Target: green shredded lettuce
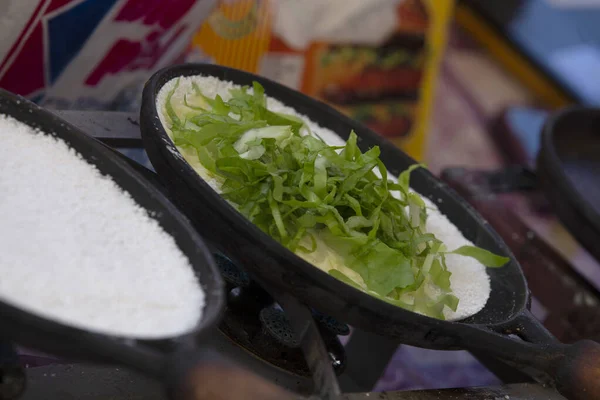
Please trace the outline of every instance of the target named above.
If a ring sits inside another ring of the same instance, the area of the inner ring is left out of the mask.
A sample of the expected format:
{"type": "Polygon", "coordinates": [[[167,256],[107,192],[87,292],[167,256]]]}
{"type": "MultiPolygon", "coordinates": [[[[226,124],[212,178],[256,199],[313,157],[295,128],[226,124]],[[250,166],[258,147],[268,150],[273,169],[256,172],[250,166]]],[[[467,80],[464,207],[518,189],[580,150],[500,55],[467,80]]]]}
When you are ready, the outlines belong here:
{"type": "Polygon", "coordinates": [[[386,302],[442,320],[445,306],[455,311],[459,301],[452,293],[449,273],[444,255],[450,253],[473,258],[490,267],[500,267],[509,260],[473,246],[464,246],[449,252],[440,240],[426,231],[427,209],[424,200],[410,189],[410,173],[422,165],[413,165],[401,173],[396,183],[389,179],[377,146],[363,153],[358,147],[356,134],[352,131],[344,147],[330,146],[311,132],[306,123],[297,117],[273,112],[267,109],[264,88],[255,81],[251,92],[248,87],[230,90],[231,98],[226,102],[219,96],[208,98],[196,84],[193,92],[184,95],[185,118],[176,114],[170,102],[179,82],[168,95],[165,109],[170,120],[174,141],[177,146],[194,149],[201,164],[220,181],[223,197],[236,206],[239,211],[266,233],[294,252],[310,253],[317,250],[317,238],[342,257],[346,267],[354,271],[362,278],[362,282],[355,282],[337,269],[330,270],[329,274],[386,302]],[[207,104],[206,109],[192,104],[207,104]]]}
{"type": "Polygon", "coordinates": [[[486,266],[489,267],[495,268],[504,266],[509,260],[505,257],[499,256],[492,253],[484,249],[478,247],[472,246],[463,246],[451,252],[451,253],[474,258],[486,266]]]}

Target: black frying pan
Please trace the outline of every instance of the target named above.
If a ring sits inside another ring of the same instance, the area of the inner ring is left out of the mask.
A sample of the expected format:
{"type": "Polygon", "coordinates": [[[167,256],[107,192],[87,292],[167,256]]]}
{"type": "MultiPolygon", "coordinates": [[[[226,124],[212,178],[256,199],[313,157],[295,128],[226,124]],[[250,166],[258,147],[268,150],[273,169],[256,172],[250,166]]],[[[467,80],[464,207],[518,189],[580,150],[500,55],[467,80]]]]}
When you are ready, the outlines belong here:
{"type": "Polygon", "coordinates": [[[208,249],[189,222],[162,193],[111,150],[65,121],[20,97],[0,89],[0,114],[9,115],[26,124],[63,140],[103,173],[111,177],[119,186],[130,194],[138,204],[151,212],[164,230],[172,236],[179,247],[189,259],[205,292],[205,306],[202,318],[190,333],[164,340],[138,340],[134,338],[118,337],[78,329],[24,311],[0,300],[0,335],[3,339],[55,354],[87,360],[119,363],[138,370],[159,379],[166,379],[172,390],[191,398],[199,398],[209,390],[217,391],[226,398],[247,399],[269,398],[280,399],[286,397],[279,390],[270,384],[222,362],[218,362],[210,351],[196,349],[196,343],[204,340],[218,324],[225,302],[224,286],[221,277],[208,249]],[[221,385],[225,374],[230,381],[230,385],[221,385]],[[239,390],[244,390],[244,396],[239,396],[239,390]]]}
{"type": "Polygon", "coordinates": [[[365,330],[396,338],[403,343],[422,347],[440,349],[469,349],[483,351],[514,363],[535,368],[552,377],[560,391],[571,399],[600,399],[600,345],[588,341],[569,346],[558,343],[528,311],[529,293],[523,274],[514,257],[500,238],[474,210],[428,171],[419,169],[410,177],[413,188],[439,204],[440,209],[476,245],[510,258],[510,262],[503,268],[488,270],[492,286],[491,296],[482,312],[460,322],[441,321],[404,310],[377,299],[341,282],[306,262],[282,246],[247,220],[210,188],[179,154],[160,122],[155,105],[156,96],[163,85],[172,78],[202,74],[244,85],[257,81],[264,86],[266,93],[346,138],[353,129],[359,137],[359,145],[363,151],[375,145],[380,146],[382,160],[391,172],[397,175],[416,161],[373,132],[324,104],[270,80],[237,70],[214,65],[194,64],[166,68],[156,73],[147,83],[144,89],[140,122],[144,146],[153,165],[175,201],[190,218],[198,230],[216,247],[248,269],[255,279],[271,288],[292,294],[311,307],[365,330]],[[509,337],[508,333],[516,335],[521,339],[509,337]]]}
{"type": "Polygon", "coordinates": [[[537,175],[545,193],[558,217],[575,237],[596,259],[600,260],[600,189],[600,109],[578,108],[566,109],[549,117],[542,130],[541,147],[537,162],[537,175]]]}

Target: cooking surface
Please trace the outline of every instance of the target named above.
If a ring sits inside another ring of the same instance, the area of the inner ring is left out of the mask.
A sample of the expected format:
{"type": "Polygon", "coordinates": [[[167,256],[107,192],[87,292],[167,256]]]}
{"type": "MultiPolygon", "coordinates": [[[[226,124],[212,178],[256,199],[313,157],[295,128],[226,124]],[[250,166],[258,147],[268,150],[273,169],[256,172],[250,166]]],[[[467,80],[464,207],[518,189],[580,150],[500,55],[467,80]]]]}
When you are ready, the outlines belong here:
{"type": "Polygon", "coordinates": [[[600,215],[600,162],[591,160],[573,159],[563,160],[564,169],[574,188],[580,195],[586,199],[588,204],[594,209],[596,213],[600,215]]]}
{"type": "MultiPolygon", "coordinates": [[[[60,389],[60,385],[54,381],[50,384],[47,379],[60,377],[58,373],[51,368],[59,368],[61,374],[65,373],[96,374],[94,378],[80,378],[92,380],[101,384],[82,383],[82,388],[88,391],[82,394],[73,394],[71,398],[84,398],[88,395],[92,398],[100,398],[105,395],[98,390],[108,390],[110,383],[120,387],[120,393],[126,392],[122,385],[128,378],[122,378],[117,372],[126,373],[122,370],[113,369],[114,377],[103,375],[106,371],[93,371],[94,367],[82,365],[64,365],[29,369],[30,379],[27,397],[35,393],[36,384],[40,385],[40,391],[52,388],[60,389]],[[44,389],[44,384],[49,385],[44,389]]],[[[418,399],[443,399],[458,395],[468,396],[473,399],[486,398],[493,394],[494,398],[502,398],[507,395],[511,398],[536,399],[554,399],[539,386],[528,386],[510,387],[511,391],[497,387],[492,389],[442,392],[438,391],[415,393],[404,393],[396,395],[373,393],[363,398],[374,396],[388,396],[379,398],[418,399]]],[[[216,347],[228,354],[235,354],[234,359],[260,373],[288,387],[296,390],[305,391],[310,383],[291,375],[283,373],[279,376],[275,376],[272,368],[265,367],[260,361],[242,350],[230,341],[222,337],[216,347]]],[[[357,353],[356,346],[360,349],[360,345],[354,344],[354,351],[351,338],[348,352],[349,364],[349,372],[355,372],[344,376],[339,380],[347,392],[358,390],[362,387],[370,387],[368,382],[360,382],[360,369],[364,370],[364,365],[371,365],[370,360],[357,353]],[[352,362],[361,364],[362,368],[353,366],[352,362]]],[[[417,364],[430,362],[441,367],[445,365],[444,355],[453,353],[426,351],[419,350],[410,358],[404,357],[404,361],[414,361],[413,365],[400,364],[393,362],[388,371],[395,373],[415,372],[414,378],[419,381],[418,375],[424,372],[416,372],[419,368],[414,368],[417,364]]],[[[390,353],[395,350],[396,344],[382,341],[384,345],[379,349],[378,357],[383,360],[387,360],[385,354],[386,349],[390,353]]],[[[454,365],[454,370],[461,370],[465,373],[480,371],[481,367],[473,367],[471,362],[460,366],[454,365]]],[[[365,345],[371,346],[378,338],[362,334],[362,348],[366,350],[365,345]]],[[[72,386],[61,389],[64,394],[77,389],[78,385],[73,381],[72,386]]],[[[404,346],[399,354],[411,354],[411,347],[404,346]]],[[[136,387],[129,387],[133,392],[129,398],[137,398],[136,387]]],[[[426,385],[427,380],[420,380],[421,384],[426,385]]],[[[134,383],[135,379],[129,379],[129,383],[134,383]]],[[[355,332],[355,339],[361,337],[355,332]]],[[[361,399],[355,396],[347,398],[361,399]]],[[[445,369],[440,367],[438,373],[445,369]]],[[[137,126],[131,122],[132,127],[137,126]]],[[[425,375],[431,373],[430,369],[425,375]]],[[[148,385],[146,389],[152,388],[148,385]]]]}
{"type": "MultiPolygon", "coordinates": [[[[349,361],[347,373],[340,376],[340,383],[345,392],[357,392],[366,388],[370,389],[378,378],[389,357],[397,347],[396,343],[384,340],[375,336],[355,331],[346,350],[349,361]],[[374,366],[374,375],[370,377],[370,381],[364,379],[365,371],[364,365],[374,366]],[[375,343],[379,345],[378,349],[372,348],[375,343]]],[[[215,348],[258,373],[291,389],[302,392],[307,392],[310,381],[269,366],[238,346],[222,334],[217,334],[213,336],[215,348]]],[[[412,359],[415,365],[400,365],[393,363],[391,367],[392,371],[414,373],[413,378],[418,380],[417,376],[427,370],[416,368],[416,364],[429,361],[439,366],[444,370],[444,355],[453,352],[422,351],[421,355],[415,354],[412,359]]],[[[99,386],[87,384],[83,386],[92,397],[95,390],[104,390],[108,385],[105,377],[97,376],[93,382],[101,382],[99,386]]],[[[464,369],[454,364],[454,370],[461,370],[465,373],[474,372],[479,368],[465,364],[464,369]]],[[[68,371],[80,372],[85,376],[87,366],[75,365],[68,371]]],[[[422,394],[420,398],[440,398],[441,392],[431,392],[422,394]]],[[[34,377],[45,368],[57,368],[47,367],[29,369],[29,373],[34,377]]],[[[547,396],[535,397],[539,394],[534,391],[527,394],[532,398],[550,398],[547,396]]],[[[74,118],[66,113],[61,114],[76,124],[81,125],[74,118]]],[[[230,284],[238,284],[244,279],[230,279],[230,284]]],[[[503,393],[502,389],[496,388],[492,390],[495,395],[503,393]]],[[[34,390],[33,382],[30,382],[28,394],[34,390]]],[[[50,372],[50,378],[56,378],[57,372],[50,372]]],[[[131,121],[131,129],[137,129],[135,123],[131,121]]],[[[449,392],[449,396],[458,394],[456,392],[449,392]]],[[[408,349],[410,354],[410,347],[406,346],[401,349],[408,349]]],[[[78,386],[73,384],[72,391],[78,386]]],[[[425,386],[427,381],[421,381],[425,386]]],[[[477,396],[475,392],[470,396],[477,396]]],[[[483,397],[470,397],[474,399],[483,397]]],[[[48,386],[58,386],[54,384],[48,386]]],[[[432,372],[428,371],[425,375],[432,372]]]]}
{"type": "MultiPolygon", "coordinates": [[[[390,356],[396,348],[397,344],[360,332],[355,332],[347,348],[349,362],[348,373],[339,378],[344,390],[349,392],[371,387],[378,378],[381,370],[387,362],[386,351],[390,356]],[[375,362],[374,369],[374,376],[370,377],[371,381],[363,380],[364,370],[364,365],[372,365],[371,362],[375,362]],[[367,345],[370,350],[375,341],[380,345],[380,349],[374,349],[370,352],[365,352],[367,345]]],[[[388,370],[394,373],[408,373],[412,381],[424,386],[435,384],[437,374],[447,371],[451,364],[454,370],[467,374],[477,375],[483,368],[478,364],[469,362],[467,357],[461,365],[456,365],[456,354],[468,354],[464,352],[439,352],[416,349],[404,345],[399,353],[404,355],[403,359],[404,363],[393,362],[388,370]],[[422,367],[436,363],[437,368],[432,370],[431,367],[422,367]]],[[[263,375],[279,382],[285,386],[296,390],[305,391],[309,382],[284,373],[280,376],[274,377],[272,368],[265,367],[262,363],[248,353],[242,350],[221,334],[214,338],[218,349],[244,365],[252,365],[253,370],[260,371],[263,375]]],[[[85,124],[85,120],[81,121],[85,114],[78,114],[67,112],[61,112],[62,116],[78,125],[85,124]]],[[[440,398],[440,392],[421,393],[419,397],[398,397],[401,398],[440,398]]],[[[245,280],[238,277],[230,276],[230,284],[238,283],[245,280]]],[[[527,395],[534,397],[523,397],[535,399],[537,395],[535,390],[527,395]]],[[[135,121],[130,121],[132,131],[137,128],[135,121]]],[[[492,389],[497,393],[505,393],[498,389],[492,389]]],[[[457,392],[448,392],[448,396],[457,394],[457,392]]],[[[111,137],[112,133],[105,130],[107,136],[111,137]]],[[[527,391],[529,387],[524,387],[520,390],[527,391]]],[[[93,112],[86,117],[93,118],[93,112]]],[[[470,393],[471,396],[477,396],[477,393],[470,393]]],[[[40,369],[36,367],[31,373],[40,369]]],[[[118,118],[112,117],[113,122],[118,118]]],[[[81,366],[74,366],[75,370],[81,366]]],[[[545,396],[536,398],[550,398],[545,396]]],[[[470,397],[476,399],[482,397],[470,397]]]]}
{"type": "MultiPolygon", "coordinates": [[[[167,400],[160,385],[153,381],[137,374],[119,368],[109,367],[93,366],[82,364],[69,364],[43,367],[31,369],[28,375],[28,389],[22,400],[54,399],[93,400],[107,399],[116,400],[167,400]]],[[[453,399],[480,400],[565,400],[553,391],[539,385],[525,384],[518,384],[486,388],[456,389],[424,391],[369,393],[344,394],[339,400],[449,400],[453,399]]]]}

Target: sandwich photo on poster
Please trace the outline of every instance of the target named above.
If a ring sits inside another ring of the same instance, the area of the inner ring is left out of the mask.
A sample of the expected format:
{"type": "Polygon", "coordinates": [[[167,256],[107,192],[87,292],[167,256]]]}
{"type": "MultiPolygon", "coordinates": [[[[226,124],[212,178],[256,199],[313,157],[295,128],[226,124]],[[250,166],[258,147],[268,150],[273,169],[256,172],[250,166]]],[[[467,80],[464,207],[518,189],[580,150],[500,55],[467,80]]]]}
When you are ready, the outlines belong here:
{"type": "Polygon", "coordinates": [[[418,102],[427,58],[426,36],[429,23],[428,11],[420,0],[404,0],[397,8],[398,25],[394,32],[382,43],[378,45],[347,43],[321,43],[316,45],[312,68],[313,95],[327,102],[368,126],[385,137],[402,137],[409,134],[418,102]]]}

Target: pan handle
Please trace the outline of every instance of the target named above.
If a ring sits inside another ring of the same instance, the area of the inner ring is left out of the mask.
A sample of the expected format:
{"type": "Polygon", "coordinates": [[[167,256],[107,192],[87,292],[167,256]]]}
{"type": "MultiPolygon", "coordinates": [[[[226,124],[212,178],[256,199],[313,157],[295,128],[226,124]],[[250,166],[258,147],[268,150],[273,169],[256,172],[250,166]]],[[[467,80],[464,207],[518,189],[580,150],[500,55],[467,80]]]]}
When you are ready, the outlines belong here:
{"type": "Polygon", "coordinates": [[[544,372],[553,378],[558,391],[570,400],[579,400],[600,399],[600,344],[590,340],[582,340],[568,345],[560,343],[532,314],[528,309],[517,318],[516,334],[524,340],[533,343],[537,343],[543,350],[547,345],[548,356],[544,372]]]}
{"type": "Polygon", "coordinates": [[[515,364],[534,368],[551,378],[557,390],[569,400],[593,400],[600,399],[600,343],[589,340],[584,340],[571,344],[564,344],[559,342],[528,311],[521,314],[501,330],[506,334],[517,334],[523,341],[508,337],[502,334],[488,330],[486,336],[477,341],[471,341],[467,346],[474,350],[482,351],[515,364]]]}
{"type": "Polygon", "coordinates": [[[600,344],[590,340],[582,340],[570,345],[558,344],[548,350],[552,353],[558,353],[559,357],[555,357],[546,367],[546,372],[553,378],[557,390],[569,400],[591,400],[600,399],[600,344]]]}
{"type": "Polygon", "coordinates": [[[527,308],[526,310],[517,317],[511,322],[510,327],[505,330],[504,333],[517,335],[523,340],[532,343],[546,344],[551,343],[560,343],[545,327],[527,308]]]}
{"type": "Polygon", "coordinates": [[[180,400],[293,400],[294,398],[291,394],[278,386],[255,374],[230,362],[213,350],[205,349],[190,349],[189,351],[180,350],[172,355],[166,365],[166,371],[167,385],[170,398],[180,400]]]}

